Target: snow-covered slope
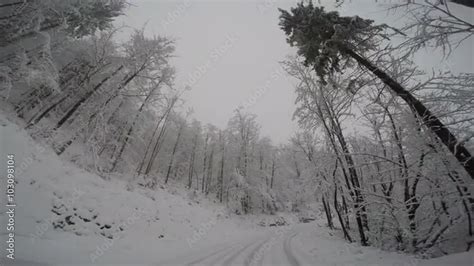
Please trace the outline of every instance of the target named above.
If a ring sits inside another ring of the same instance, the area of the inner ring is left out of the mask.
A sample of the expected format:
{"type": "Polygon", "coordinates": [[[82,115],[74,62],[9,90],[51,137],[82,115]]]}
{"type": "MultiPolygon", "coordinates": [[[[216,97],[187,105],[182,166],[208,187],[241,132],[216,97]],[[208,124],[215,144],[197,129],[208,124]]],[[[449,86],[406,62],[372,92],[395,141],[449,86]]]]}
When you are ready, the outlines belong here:
{"type": "MultiPolygon", "coordinates": [[[[295,224],[279,227],[260,227],[256,224],[262,217],[239,218],[229,215],[223,206],[196,195],[187,194],[186,190],[178,187],[160,188],[156,191],[131,186],[120,177],[104,180],[100,177],[80,169],[71,163],[61,160],[51,150],[36,143],[18,126],[0,115],[0,149],[2,154],[1,173],[6,173],[6,154],[14,154],[16,173],[14,223],[15,262],[21,265],[70,265],[100,263],[128,265],[144,264],[151,265],[272,265],[467,265],[472,265],[474,252],[458,254],[433,260],[424,261],[402,254],[383,252],[374,248],[364,248],[355,243],[346,243],[336,231],[330,231],[319,221],[307,224],[295,224]]],[[[3,193],[0,219],[2,242],[2,262],[12,262],[5,258],[7,238],[8,209],[5,205],[7,194],[3,193]]],[[[6,184],[6,179],[2,179],[2,189],[6,184]]]]}
{"type": "MultiPolygon", "coordinates": [[[[155,191],[139,188],[133,188],[124,181],[115,179],[106,181],[98,176],[79,169],[71,163],[62,161],[48,148],[35,143],[24,130],[0,115],[0,149],[2,153],[2,176],[5,172],[6,154],[14,154],[16,171],[15,202],[15,256],[17,260],[63,263],[120,262],[149,262],[159,259],[165,254],[169,256],[184,249],[206,243],[214,237],[224,241],[227,237],[235,237],[235,233],[228,230],[229,226],[242,227],[229,218],[224,207],[205,200],[199,204],[197,198],[191,199],[183,190],[168,188],[155,191]]],[[[1,205],[0,225],[6,225],[8,221],[5,205],[1,205]]],[[[0,231],[2,235],[7,235],[6,226],[1,226],[0,231]]],[[[2,202],[6,202],[6,195],[2,192],[2,202]]],[[[2,187],[6,184],[6,179],[1,179],[2,187]]]]}

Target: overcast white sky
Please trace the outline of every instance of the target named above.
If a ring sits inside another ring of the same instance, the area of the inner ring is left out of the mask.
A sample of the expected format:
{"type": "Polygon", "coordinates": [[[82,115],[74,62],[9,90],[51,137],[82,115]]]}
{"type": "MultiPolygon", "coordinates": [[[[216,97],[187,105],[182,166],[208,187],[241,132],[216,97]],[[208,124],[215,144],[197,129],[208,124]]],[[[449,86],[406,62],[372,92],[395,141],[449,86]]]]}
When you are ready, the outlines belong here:
{"type": "MultiPolygon", "coordinates": [[[[135,0],[130,2],[134,4],[118,22],[139,29],[147,22],[147,33],[170,36],[176,39],[176,58],[173,63],[177,70],[177,86],[182,88],[187,84],[191,85],[192,90],[186,93],[185,97],[187,106],[194,108],[194,117],[205,123],[211,123],[221,128],[225,127],[234,109],[243,104],[248,111],[257,115],[262,135],[270,136],[275,142],[285,142],[297,128],[296,123],[292,121],[292,115],[295,109],[294,101],[295,97],[291,83],[282,73],[278,63],[293,51],[285,41],[285,36],[278,26],[278,7],[288,9],[298,1],[281,1],[267,0],[258,2],[249,0],[231,1],[192,1],[135,0]]],[[[393,19],[373,0],[358,0],[343,6],[340,13],[375,19],[376,21],[393,23],[393,19]]],[[[473,41],[465,45],[451,57],[451,68],[460,69],[468,67],[472,72],[473,66],[473,41]]],[[[440,56],[432,53],[428,53],[420,56],[421,64],[428,68],[439,66],[440,56]]],[[[474,17],[474,10],[465,9],[465,16],[474,17]]],[[[320,1],[331,9],[334,5],[334,1],[320,1]]]]}

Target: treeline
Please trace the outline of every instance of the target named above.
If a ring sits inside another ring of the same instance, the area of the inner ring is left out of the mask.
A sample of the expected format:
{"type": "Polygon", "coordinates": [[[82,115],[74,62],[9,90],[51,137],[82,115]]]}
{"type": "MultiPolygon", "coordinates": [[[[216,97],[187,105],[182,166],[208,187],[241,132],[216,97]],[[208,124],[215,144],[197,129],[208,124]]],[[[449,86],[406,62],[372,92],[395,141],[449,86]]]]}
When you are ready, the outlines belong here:
{"type": "Polygon", "coordinates": [[[392,7],[413,16],[404,27],[402,32],[387,25],[376,25],[374,21],[357,17],[345,17],[336,12],[331,12],[305,1],[288,11],[281,10],[280,26],[287,36],[288,43],[297,48],[298,56],[290,58],[284,63],[287,72],[297,80],[297,108],[295,116],[303,130],[293,141],[305,159],[306,178],[316,179],[320,183],[317,187],[329,228],[338,228],[349,242],[358,241],[363,245],[372,245],[434,256],[471,249],[473,242],[473,221],[474,201],[472,192],[474,159],[467,148],[472,146],[474,111],[473,74],[444,72],[427,74],[419,70],[411,59],[421,47],[428,45],[445,48],[456,42],[461,42],[472,35],[473,25],[453,14],[447,5],[438,1],[426,1],[422,3],[405,3],[392,7]],[[362,134],[348,134],[354,129],[362,134]]]}
{"type": "MultiPolygon", "coordinates": [[[[260,136],[255,116],[238,109],[224,130],[211,125],[204,125],[190,118],[184,110],[182,95],[184,90],[174,86],[175,70],[170,61],[175,50],[173,40],[159,36],[147,36],[142,29],[133,31],[126,41],[118,42],[116,36],[121,29],[113,26],[113,19],[125,12],[127,5],[125,1],[29,0],[25,1],[10,1],[0,6],[2,39],[1,54],[2,101],[7,102],[18,116],[25,121],[25,127],[34,138],[52,147],[57,154],[106,179],[116,175],[124,175],[133,184],[155,189],[170,182],[183,184],[194,193],[202,193],[225,204],[235,213],[272,213],[287,207],[295,209],[304,204],[303,195],[293,192],[293,180],[286,176],[300,176],[290,172],[281,158],[294,158],[273,145],[269,139],[260,136]],[[284,202],[299,202],[289,206],[284,202]]],[[[311,192],[306,197],[314,198],[311,192]]]]}

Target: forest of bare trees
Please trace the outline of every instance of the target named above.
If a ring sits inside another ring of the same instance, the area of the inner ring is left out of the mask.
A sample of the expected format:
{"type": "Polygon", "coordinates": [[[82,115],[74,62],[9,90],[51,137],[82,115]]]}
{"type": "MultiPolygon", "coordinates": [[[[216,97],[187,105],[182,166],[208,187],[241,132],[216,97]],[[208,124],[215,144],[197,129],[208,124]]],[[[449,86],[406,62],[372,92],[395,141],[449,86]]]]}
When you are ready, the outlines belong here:
{"type": "MultiPolygon", "coordinates": [[[[314,201],[319,203],[329,228],[342,231],[346,241],[393,250],[437,256],[471,249],[474,242],[474,198],[472,194],[474,174],[473,142],[474,130],[474,75],[470,68],[463,73],[440,72],[424,73],[416,63],[413,55],[422,48],[442,50],[447,58],[457,44],[473,40],[474,25],[451,12],[448,1],[429,0],[390,6],[390,12],[408,12],[415,19],[398,29],[359,17],[346,17],[305,1],[288,11],[281,10],[280,26],[298,52],[286,58],[281,66],[295,83],[296,109],[294,117],[300,128],[287,144],[276,144],[261,134],[256,116],[241,108],[236,108],[225,129],[193,119],[181,95],[188,89],[175,86],[176,70],[170,61],[175,55],[175,41],[169,37],[147,35],[144,28],[134,30],[126,41],[116,41],[121,28],[113,26],[113,19],[127,11],[127,1],[24,0],[8,1],[0,6],[0,97],[23,122],[25,128],[33,138],[52,147],[56,154],[108,180],[119,175],[127,176],[131,185],[154,189],[171,184],[182,184],[192,193],[200,193],[221,203],[237,214],[273,214],[278,211],[300,212],[314,201]],[[355,124],[361,134],[353,134],[355,124]]],[[[465,2],[465,8],[472,8],[471,2],[465,2]]]]}

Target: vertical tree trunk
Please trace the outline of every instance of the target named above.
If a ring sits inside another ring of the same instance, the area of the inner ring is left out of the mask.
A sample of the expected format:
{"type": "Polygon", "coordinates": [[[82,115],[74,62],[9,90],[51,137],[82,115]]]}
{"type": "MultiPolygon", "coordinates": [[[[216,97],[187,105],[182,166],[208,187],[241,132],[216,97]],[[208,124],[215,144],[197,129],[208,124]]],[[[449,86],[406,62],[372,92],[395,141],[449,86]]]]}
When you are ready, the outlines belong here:
{"type": "Polygon", "coordinates": [[[275,172],[275,158],[273,158],[272,161],[272,167],[271,176],[270,185],[270,189],[273,189],[274,182],[275,172]]]}
{"type": "Polygon", "coordinates": [[[183,123],[179,126],[178,130],[177,137],[174,145],[173,148],[170,160],[168,167],[167,173],[165,179],[165,185],[168,182],[171,171],[173,165],[174,157],[178,147],[180,139],[185,123],[183,123]]]}
{"type": "Polygon", "coordinates": [[[213,170],[213,159],[214,151],[214,147],[212,144],[211,148],[211,152],[209,156],[208,168],[207,177],[205,189],[205,194],[208,195],[210,191],[210,185],[212,180],[213,170]]]}
{"type": "Polygon", "coordinates": [[[220,135],[221,138],[222,146],[221,152],[222,154],[221,162],[219,180],[219,200],[222,204],[223,199],[224,185],[224,173],[225,149],[225,142],[222,137],[222,131],[220,135]]]}
{"type": "Polygon", "coordinates": [[[188,173],[188,188],[191,189],[194,170],[194,166],[195,156],[197,145],[198,134],[196,134],[193,141],[193,146],[190,158],[188,173]]]}
{"type": "Polygon", "coordinates": [[[349,230],[351,229],[349,217],[349,212],[347,204],[346,197],[344,196],[342,187],[340,187],[342,202],[342,208],[344,215],[343,217],[345,222],[345,226],[347,230],[349,230]]]}
{"type": "Polygon", "coordinates": [[[323,205],[327,220],[328,224],[328,226],[330,229],[334,229],[332,219],[332,215],[330,211],[330,208],[325,199],[325,195],[322,195],[322,201],[323,205]]]}
{"type": "Polygon", "coordinates": [[[294,153],[293,154],[293,160],[295,167],[296,174],[297,176],[295,177],[299,178],[301,176],[301,172],[299,168],[299,166],[294,153]]]}
{"type": "Polygon", "coordinates": [[[205,144],[204,153],[203,166],[202,177],[201,190],[203,194],[205,192],[206,178],[207,160],[207,150],[209,137],[209,133],[206,133],[205,144]]]}
{"type": "Polygon", "coordinates": [[[341,214],[341,208],[338,202],[337,198],[338,192],[337,194],[338,188],[335,182],[334,197],[334,208],[338,217],[338,220],[339,222],[344,235],[344,237],[347,241],[352,242],[352,239],[348,232],[348,230],[344,221],[341,214]]]}
{"type": "Polygon", "coordinates": [[[243,156],[244,162],[243,171],[243,175],[246,179],[247,175],[248,161],[247,147],[248,149],[247,144],[245,139],[244,142],[245,140],[243,147],[243,156]]]}

